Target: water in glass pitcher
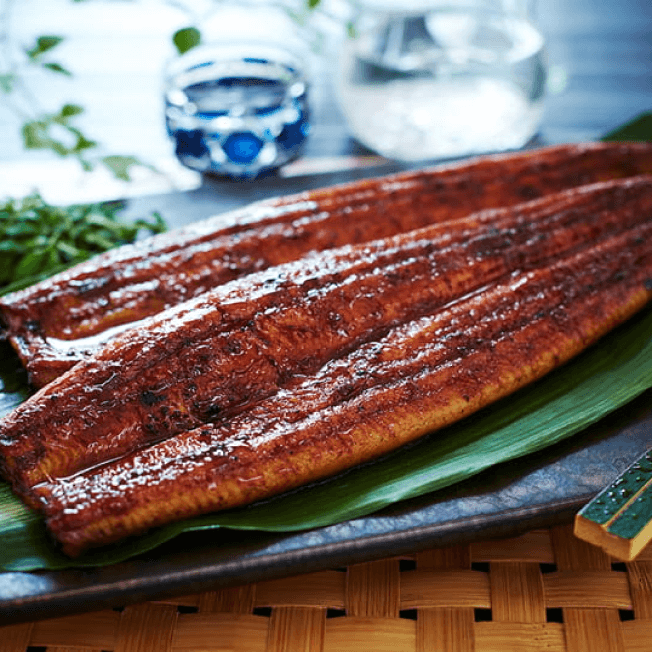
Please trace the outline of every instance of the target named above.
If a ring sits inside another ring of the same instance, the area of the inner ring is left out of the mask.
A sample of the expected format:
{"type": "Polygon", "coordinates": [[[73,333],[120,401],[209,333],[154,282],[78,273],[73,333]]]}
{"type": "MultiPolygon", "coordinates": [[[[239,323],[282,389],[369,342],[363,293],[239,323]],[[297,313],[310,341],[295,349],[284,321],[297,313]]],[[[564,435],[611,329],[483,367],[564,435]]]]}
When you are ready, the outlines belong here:
{"type": "Polygon", "coordinates": [[[438,8],[431,11],[411,12],[385,11],[361,18],[342,47],[337,78],[337,88],[340,104],[354,136],[372,150],[393,159],[413,161],[519,148],[536,134],[541,118],[546,75],[544,41],[538,30],[525,17],[475,8],[438,8]]]}

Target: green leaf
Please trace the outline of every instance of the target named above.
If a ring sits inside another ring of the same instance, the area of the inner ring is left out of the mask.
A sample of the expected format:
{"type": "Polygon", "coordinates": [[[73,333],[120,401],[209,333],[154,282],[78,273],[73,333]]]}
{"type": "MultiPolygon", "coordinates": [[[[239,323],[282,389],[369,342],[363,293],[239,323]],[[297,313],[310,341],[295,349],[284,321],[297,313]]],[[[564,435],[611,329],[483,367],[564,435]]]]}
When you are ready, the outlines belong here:
{"type": "MultiPolygon", "coordinates": [[[[37,119],[26,123],[22,126],[23,142],[25,149],[48,149],[63,157],[70,156],[75,156],[85,170],[92,169],[92,164],[83,158],[83,154],[88,150],[97,146],[96,142],[87,138],[80,130],[71,124],[71,119],[83,112],[83,108],[74,104],[65,104],[58,113],[50,114],[44,114],[37,119]],[[67,144],[57,137],[53,137],[53,131],[58,136],[69,136],[67,144]]],[[[133,159],[133,157],[106,157],[118,159],[133,159]]],[[[124,174],[125,170],[120,168],[119,173],[124,174]]]]}
{"type": "Polygon", "coordinates": [[[48,250],[39,249],[30,252],[23,257],[17,266],[14,273],[16,278],[38,274],[44,270],[48,261],[48,250]]]}
{"type": "Polygon", "coordinates": [[[130,180],[129,170],[132,166],[141,164],[137,158],[133,156],[110,155],[102,158],[103,164],[112,171],[117,178],[126,181],[130,180]]]}
{"type": "Polygon", "coordinates": [[[160,233],[166,229],[165,222],[157,212],[149,219],[140,219],[133,222],[124,222],[118,219],[118,212],[124,208],[123,202],[55,207],[44,202],[36,193],[21,200],[8,200],[0,209],[0,295],[27,286],[100,252],[122,244],[133,242],[140,232],[160,233]]]}
{"type": "Polygon", "coordinates": [[[11,74],[0,74],[0,91],[1,91],[7,94],[12,92],[14,87],[15,79],[15,75],[11,74]]]}
{"type": "Polygon", "coordinates": [[[606,134],[601,140],[604,141],[647,141],[652,142],[652,112],[647,112],[639,115],[629,122],[606,134]]]}
{"type": "Polygon", "coordinates": [[[65,145],[59,141],[52,139],[48,139],[47,144],[47,148],[51,150],[57,154],[62,157],[69,155],[71,151],[70,148],[65,145]]]}
{"type": "Polygon", "coordinates": [[[62,37],[51,35],[47,35],[38,37],[34,46],[30,49],[26,51],[28,58],[33,61],[37,60],[45,53],[57,46],[64,40],[62,37]]]}
{"type": "Polygon", "coordinates": [[[73,149],[74,152],[80,152],[97,147],[97,141],[88,140],[84,135],[79,134],[77,141],[73,149]]]}
{"type": "Polygon", "coordinates": [[[68,118],[73,116],[82,114],[84,111],[83,107],[73,104],[65,104],[60,111],[59,115],[64,118],[68,118]]]}
{"type": "Polygon", "coordinates": [[[61,118],[60,114],[43,116],[41,119],[26,123],[22,128],[23,140],[25,148],[30,149],[48,149],[63,157],[70,155],[75,150],[59,140],[51,136],[50,130],[54,124],[60,125],[77,139],[77,131],[66,124],[65,119],[61,118]]]}
{"type": "Polygon", "coordinates": [[[319,5],[321,0],[307,0],[307,4],[310,9],[314,9],[315,8],[319,5]]]}
{"type": "Polygon", "coordinates": [[[92,232],[84,239],[86,244],[99,250],[108,250],[114,245],[114,241],[109,237],[101,233],[96,232],[92,232]]]}
{"type": "Polygon", "coordinates": [[[20,252],[22,249],[21,245],[10,240],[0,240],[0,254],[5,253],[11,253],[20,252]]]}
{"type": "Polygon", "coordinates": [[[201,517],[163,527],[123,544],[87,554],[74,562],[62,556],[49,541],[42,520],[0,485],[0,536],[5,544],[0,549],[0,566],[6,570],[31,570],[110,564],[150,550],[181,533],[223,527],[242,530],[256,530],[288,532],[323,526],[369,514],[394,503],[440,489],[469,478],[491,466],[540,450],[573,435],[634,398],[652,386],[652,309],[647,309],[613,332],[573,361],[511,397],[453,426],[372,464],[364,465],[337,477],[250,507],[201,517]]]}
{"type": "Polygon", "coordinates": [[[33,236],[40,232],[39,227],[34,221],[35,220],[27,219],[9,224],[3,229],[5,237],[13,239],[4,243],[5,246],[11,246],[16,247],[19,243],[18,238],[29,236],[33,236]]]}
{"type": "Polygon", "coordinates": [[[58,242],[57,245],[57,250],[60,255],[62,260],[66,262],[80,260],[84,258],[83,254],[81,250],[70,243],[66,242],[58,242]]]}
{"type": "Polygon", "coordinates": [[[159,212],[156,211],[152,213],[153,222],[139,219],[134,222],[134,226],[138,228],[147,229],[153,234],[165,232],[167,228],[166,224],[163,218],[159,212]]]}
{"type": "Polygon", "coordinates": [[[50,140],[47,134],[47,124],[42,121],[34,121],[24,124],[22,128],[23,141],[25,149],[39,149],[49,147],[50,140]]]}
{"type": "Polygon", "coordinates": [[[56,267],[52,267],[40,273],[29,276],[24,276],[21,278],[5,285],[4,284],[0,290],[0,295],[8,294],[28,287],[55,274],[66,270],[73,264],[81,262],[84,260],[88,259],[89,255],[80,255],[75,261],[68,261],[56,267]]]}
{"type": "Polygon", "coordinates": [[[199,45],[201,41],[201,35],[198,29],[194,27],[188,27],[179,30],[173,34],[173,42],[179,54],[183,54],[193,48],[199,45]]]}
{"type": "Polygon", "coordinates": [[[68,76],[72,76],[71,72],[59,64],[55,62],[47,62],[42,64],[43,67],[51,71],[68,76]]]}

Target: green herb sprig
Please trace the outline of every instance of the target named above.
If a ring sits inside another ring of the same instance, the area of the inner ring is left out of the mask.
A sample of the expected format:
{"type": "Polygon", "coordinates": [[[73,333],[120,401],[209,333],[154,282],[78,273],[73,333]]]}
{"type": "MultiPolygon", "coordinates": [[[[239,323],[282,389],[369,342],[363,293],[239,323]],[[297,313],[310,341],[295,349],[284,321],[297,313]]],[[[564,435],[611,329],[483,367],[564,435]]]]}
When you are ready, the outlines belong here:
{"type": "Polygon", "coordinates": [[[151,219],[141,219],[128,223],[119,219],[118,214],[124,205],[120,202],[75,205],[68,207],[53,206],[45,202],[40,195],[34,194],[20,200],[10,199],[0,206],[0,294],[5,294],[28,286],[111,248],[134,241],[142,230],[153,234],[165,231],[167,227],[159,213],[153,213],[151,219]]]}
{"type": "MultiPolygon", "coordinates": [[[[38,94],[27,82],[25,72],[31,69],[40,69],[49,73],[72,78],[74,73],[52,58],[58,52],[58,46],[65,41],[64,37],[54,34],[38,35],[30,45],[15,44],[13,32],[13,13],[20,0],[0,0],[0,103],[20,120],[23,146],[27,150],[48,150],[63,158],[76,159],[84,171],[91,171],[99,165],[103,166],[117,178],[126,181],[131,181],[131,168],[140,166],[156,171],[152,165],[132,155],[116,154],[102,157],[98,153],[98,142],[84,134],[78,125],[78,120],[85,110],[78,103],[66,103],[59,109],[46,111],[42,106],[38,94]]],[[[71,0],[76,4],[85,0],[71,0]]]]}

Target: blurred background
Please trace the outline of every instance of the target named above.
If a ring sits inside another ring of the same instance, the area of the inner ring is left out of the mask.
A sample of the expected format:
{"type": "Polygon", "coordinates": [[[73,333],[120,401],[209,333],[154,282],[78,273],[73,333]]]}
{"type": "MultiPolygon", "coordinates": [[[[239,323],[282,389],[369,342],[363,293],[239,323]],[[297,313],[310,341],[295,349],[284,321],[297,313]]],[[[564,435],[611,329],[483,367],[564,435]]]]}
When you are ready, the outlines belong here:
{"type": "MultiPolygon", "coordinates": [[[[310,132],[299,156],[270,181],[237,182],[205,177],[179,163],[165,125],[164,84],[166,68],[179,52],[172,39],[178,31],[193,25],[199,27],[220,0],[0,0],[0,196],[19,196],[36,188],[51,202],[166,195],[171,202],[195,198],[192,219],[214,211],[214,193],[219,192],[225,208],[261,196],[344,180],[358,175],[395,170],[431,161],[426,155],[417,162],[380,158],[356,138],[336,94],[337,62],[351,19],[340,0],[324,0],[314,10],[298,0],[295,19],[309,31],[310,132]],[[42,115],[50,115],[49,124],[38,123],[42,115]],[[82,172],[83,164],[94,169],[89,175],[82,172]]],[[[652,4],[647,0],[624,0],[607,4],[600,0],[546,0],[530,10],[545,41],[546,75],[541,122],[530,145],[594,140],[641,113],[652,110],[652,4]]],[[[479,119],[485,109],[480,102],[477,109],[479,119]]]]}

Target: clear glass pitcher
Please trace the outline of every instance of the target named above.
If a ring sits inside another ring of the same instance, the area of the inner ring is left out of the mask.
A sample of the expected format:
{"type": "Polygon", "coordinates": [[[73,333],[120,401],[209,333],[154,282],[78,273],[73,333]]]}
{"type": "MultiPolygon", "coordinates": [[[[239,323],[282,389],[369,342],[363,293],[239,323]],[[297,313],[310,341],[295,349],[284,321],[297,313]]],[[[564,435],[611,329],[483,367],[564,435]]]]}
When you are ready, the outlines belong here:
{"type": "Polygon", "coordinates": [[[340,106],[354,136],[364,145],[378,153],[397,160],[417,161],[515,149],[523,146],[535,135],[541,122],[546,75],[544,39],[534,23],[532,2],[524,0],[349,0],[352,16],[348,35],[340,46],[335,86],[340,106]]]}

